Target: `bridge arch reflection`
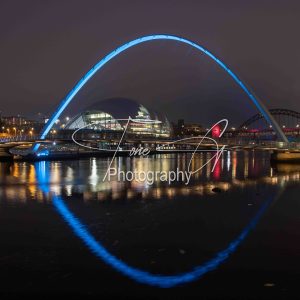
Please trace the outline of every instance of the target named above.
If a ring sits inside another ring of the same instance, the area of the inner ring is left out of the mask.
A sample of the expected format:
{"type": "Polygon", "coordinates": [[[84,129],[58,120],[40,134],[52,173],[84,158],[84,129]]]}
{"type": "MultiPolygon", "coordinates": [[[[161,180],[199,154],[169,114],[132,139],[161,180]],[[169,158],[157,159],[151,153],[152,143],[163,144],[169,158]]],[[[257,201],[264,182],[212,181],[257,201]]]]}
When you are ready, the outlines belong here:
{"type": "Polygon", "coordinates": [[[252,219],[236,238],[230,242],[224,249],[216,253],[214,257],[200,265],[196,266],[190,271],[182,273],[171,275],[153,274],[130,265],[115,256],[107,249],[103,245],[103,244],[94,237],[85,225],[69,208],[65,203],[61,195],[51,191],[47,169],[43,161],[35,164],[37,183],[40,190],[44,193],[50,195],[53,204],[59,214],[70,227],[77,237],[88,247],[90,251],[107,264],[117,271],[137,282],[163,288],[169,288],[181,284],[185,284],[197,280],[207,273],[216,269],[229,258],[231,254],[233,254],[246,238],[251,231],[257,224],[260,219],[269,206],[273,201],[274,197],[269,197],[260,207],[252,219]]]}
{"type": "Polygon", "coordinates": [[[169,288],[181,284],[185,284],[197,280],[207,273],[214,270],[229,258],[231,254],[235,252],[239,245],[243,242],[250,232],[256,225],[263,214],[269,206],[273,199],[271,198],[264,203],[250,222],[235,239],[231,241],[227,247],[217,253],[213,258],[198,266],[194,267],[191,271],[173,275],[169,275],[153,274],[129,265],[112,254],[91,234],[87,228],[71,211],[64,202],[61,196],[53,195],[52,200],[55,207],[61,216],[74,232],[96,256],[115,269],[124,275],[138,282],[163,288],[169,288]]]}

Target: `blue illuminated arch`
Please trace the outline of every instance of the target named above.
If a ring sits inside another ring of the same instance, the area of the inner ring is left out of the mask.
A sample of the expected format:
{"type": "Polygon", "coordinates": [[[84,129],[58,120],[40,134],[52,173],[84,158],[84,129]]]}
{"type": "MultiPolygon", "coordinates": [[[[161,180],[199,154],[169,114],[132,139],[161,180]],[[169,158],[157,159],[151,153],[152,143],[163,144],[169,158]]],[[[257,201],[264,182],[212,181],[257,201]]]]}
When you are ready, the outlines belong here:
{"type": "MultiPolygon", "coordinates": [[[[274,198],[270,196],[260,207],[252,219],[236,238],[231,241],[226,248],[216,253],[214,257],[200,265],[196,266],[190,271],[182,273],[171,275],[153,274],[135,267],[133,267],[115,256],[104,247],[101,242],[95,239],[88,229],[68,207],[64,202],[63,198],[60,195],[52,194],[52,202],[57,211],[74,232],[96,256],[115,269],[124,275],[138,282],[158,287],[167,288],[182,284],[188,283],[197,280],[207,273],[214,270],[227,260],[237,249],[246,238],[251,231],[255,227],[266,210],[277,197],[274,198]]],[[[49,169],[46,165],[46,161],[35,163],[37,182],[40,190],[44,193],[51,193],[49,183],[49,169]]]]}
{"type": "Polygon", "coordinates": [[[74,215],[64,202],[61,196],[57,195],[53,195],[52,202],[55,207],[66,223],[70,226],[73,231],[86,245],[93,253],[107,264],[124,275],[138,282],[163,288],[169,288],[181,284],[185,284],[197,280],[207,273],[214,270],[228,259],[232,253],[234,253],[250,232],[257,224],[263,214],[272,202],[273,199],[271,197],[263,203],[259,210],[248,224],[236,238],[230,242],[226,248],[216,253],[214,257],[201,265],[194,267],[191,271],[172,275],[153,274],[129,265],[109,252],[89,231],[85,225],[74,215]]]}
{"type": "MultiPolygon", "coordinates": [[[[199,50],[208,56],[212,59],[228,73],[234,80],[246,93],[256,107],[266,120],[272,127],[275,131],[280,139],[285,142],[289,142],[278,124],[268,110],[263,104],[245,84],[240,80],[238,76],[229,69],[223,62],[210,52],[201,46],[187,39],[171,35],[161,34],[157,34],[155,35],[150,35],[138,38],[122,45],[111,52],[90,69],[79,81],[61,102],[56,110],[48,121],[45,125],[40,135],[40,139],[45,139],[48,133],[56,121],[75,96],[79,91],[95,73],[99,70],[108,62],[121,53],[130,48],[134,46],[148,41],[159,40],[172,40],[184,43],[193,47],[199,50]]],[[[34,148],[35,152],[38,148],[38,144],[34,148]]]]}

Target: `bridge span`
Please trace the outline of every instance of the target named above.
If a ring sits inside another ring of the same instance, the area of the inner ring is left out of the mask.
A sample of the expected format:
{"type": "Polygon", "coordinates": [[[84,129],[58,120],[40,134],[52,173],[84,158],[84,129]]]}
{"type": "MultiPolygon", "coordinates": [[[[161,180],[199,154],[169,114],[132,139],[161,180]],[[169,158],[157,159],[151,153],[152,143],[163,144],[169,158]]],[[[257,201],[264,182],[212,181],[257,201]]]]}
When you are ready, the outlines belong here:
{"type": "MultiPolygon", "coordinates": [[[[54,140],[45,140],[17,141],[13,141],[5,143],[0,143],[0,159],[4,160],[11,159],[23,160],[58,159],[74,159],[82,157],[105,156],[112,156],[116,150],[119,140],[111,140],[109,143],[104,140],[79,140],[80,144],[87,146],[86,148],[78,145],[69,140],[62,140],[56,139],[54,140]],[[39,143],[41,148],[33,155],[31,151],[32,147],[35,143],[39,143]]],[[[251,142],[242,140],[238,140],[230,138],[221,138],[217,140],[218,148],[215,143],[207,141],[201,143],[201,145],[198,149],[197,147],[201,138],[193,140],[180,142],[173,144],[171,139],[164,140],[144,139],[137,140],[133,139],[126,139],[117,152],[117,155],[129,155],[130,150],[134,147],[138,147],[149,148],[152,154],[181,153],[191,153],[195,151],[200,152],[215,151],[224,147],[226,151],[255,150],[279,151],[282,152],[299,151],[300,147],[300,143],[287,143],[276,141],[265,141],[251,142]],[[156,150],[159,145],[160,150],[156,150]]]]}

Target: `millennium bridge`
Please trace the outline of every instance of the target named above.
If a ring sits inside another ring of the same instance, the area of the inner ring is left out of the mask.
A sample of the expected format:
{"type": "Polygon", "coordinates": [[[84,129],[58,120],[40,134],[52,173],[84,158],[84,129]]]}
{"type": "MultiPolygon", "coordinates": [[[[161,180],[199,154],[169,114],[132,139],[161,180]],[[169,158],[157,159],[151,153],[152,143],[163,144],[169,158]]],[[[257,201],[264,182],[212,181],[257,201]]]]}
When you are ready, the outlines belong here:
{"type": "MultiPolygon", "coordinates": [[[[268,110],[263,103],[248,85],[220,59],[212,53],[197,43],[182,37],[164,34],[155,34],[141,37],[128,42],[113,50],[95,64],[74,86],[60,103],[38,136],[22,136],[0,141],[0,157],[5,158],[12,158],[16,157],[21,158],[36,158],[40,157],[45,158],[50,155],[56,153],[60,153],[70,157],[83,154],[90,155],[95,153],[95,147],[90,146],[89,150],[80,148],[80,146],[72,144],[70,141],[58,137],[54,138],[49,137],[49,133],[57,120],[76,95],[93,76],[97,72],[101,70],[103,66],[119,55],[125,52],[131,48],[143,43],[147,43],[158,40],[168,40],[177,43],[182,43],[190,46],[206,56],[212,60],[228,74],[237,85],[240,88],[244,91],[250,101],[257,110],[257,114],[242,124],[239,128],[230,130],[218,140],[218,147],[226,146],[231,149],[241,148],[244,149],[270,149],[287,153],[292,152],[297,156],[300,146],[297,141],[299,136],[299,113],[285,109],[268,110]],[[255,128],[255,123],[261,123],[267,125],[259,129],[255,128]],[[292,119],[295,124],[288,123],[287,118],[292,119]],[[265,136],[272,136],[269,139],[265,136]],[[43,151],[46,147],[47,151],[43,151]]],[[[200,149],[195,145],[200,142],[196,140],[185,141],[171,146],[170,140],[157,140],[142,139],[138,140],[125,140],[129,148],[138,143],[140,147],[148,147],[156,149],[158,143],[163,151],[194,151],[196,146],[196,150],[213,150],[216,145],[211,142],[203,142],[200,149]]],[[[114,149],[121,150],[115,140],[89,140],[83,142],[89,145],[101,142],[106,144],[107,153],[114,149]]]]}

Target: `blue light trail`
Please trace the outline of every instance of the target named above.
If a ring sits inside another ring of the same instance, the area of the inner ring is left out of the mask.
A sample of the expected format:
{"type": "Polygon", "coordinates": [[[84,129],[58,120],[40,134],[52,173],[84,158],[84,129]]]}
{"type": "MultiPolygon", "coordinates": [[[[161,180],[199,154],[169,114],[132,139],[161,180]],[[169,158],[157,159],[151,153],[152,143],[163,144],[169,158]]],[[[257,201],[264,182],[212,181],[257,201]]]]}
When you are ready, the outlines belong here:
{"type": "Polygon", "coordinates": [[[183,273],[172,275],[164,275],[152,274],[143,270],[133,267],[127,264],[113,255],[98,241],[94,237],[88,230],[86,226],[72,213],[66,205],[61,197],[57,195],[53,195],[52,201],[54,206],[62,217],[71,228],[77,237],[78,236],[94,254],[106,263],[124,275],[138,282],[163,288],[169,288],[181,284],[189,283],[198,279],[207,273],[215,269],[229,258],[231,254],[235,252],[239,245],[242,243],[249,233],[256,225],[260,218],[271,203],[271,199],[267,200],[261,207],[249,224],[244,228],[237,238],[230,242],[228,246],[224,250],[220,251],[210,260],[199,266],[194,267],[190,272],[183,273]]]}
{"type": "Polygon", "coordinates": [[[271,197],[263,203],[255,215],[248,224],[236,238],[230,242],[226,248],[216,253],[216,255],[211,259],[198,266],[194,267],[191,271],[172,275],[152,274],[148,272],[129,265],[112,254],[91,234],[87,228],[71,211],[64,202],[61,196],[51,193],[49,180],[49,169],[45,161],[35,163],[35,165],[37,182],[40,190],[46,194],[50,193],[52,198],[53,205],[64,220],[70,227],[77,237],[81,239],[90,250],[90,251],[107,264],[124,275],[138,282],[163,288],[170,288],[181,284],[185,284],[197,280],[207,273],[216,269],[230,257],[237,249],[256,225],[266,210],[273,201],[273,198],[271,197]]]}
{"type": "MultiPolygon", "coordinates": [[[[61,102],[56,110],[45,125],[40,135],[40,139],[45,139],[48,133],[56,121],[82,87],[86,84],[89,79],[108,62],[121,53],[134,46],[146,42],[156,40],[174,40],[191,46],[199,50],[215,61],[220,66],[224,69],[245,92],[259,111],[273,128],[281,141],[288,142],[287,138],[276,121],[264,105],[244,83],[240,80],[238,76],[234,73],[218,58],[210,52],[201,46],[187,39],[173,35],[159,34],[154,35],[150,35],[138,38],[122,45],[111,52],[90,69],[78,82],[61,102]]],[[[36,144],[33,148],[33,152],[37,151],[40,145],[36,144]]]]}

